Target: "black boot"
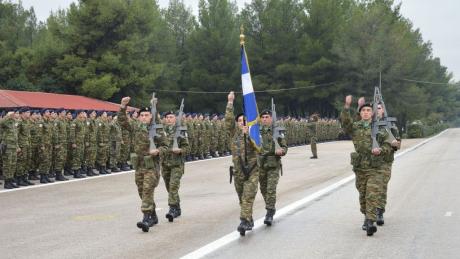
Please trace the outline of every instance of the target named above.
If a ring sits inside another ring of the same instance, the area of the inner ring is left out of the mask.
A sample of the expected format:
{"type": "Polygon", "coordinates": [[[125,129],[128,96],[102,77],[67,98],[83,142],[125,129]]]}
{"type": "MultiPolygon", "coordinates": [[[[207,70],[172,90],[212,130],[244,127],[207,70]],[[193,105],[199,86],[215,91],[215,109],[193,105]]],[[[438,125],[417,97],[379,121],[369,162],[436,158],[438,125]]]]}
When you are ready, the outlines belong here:
{"type": "Polygon", "coordinates": [[[49,179],[51,179],[55,178],[55,172],[53,171],[49,171],[47,175],[48,180],[49,179]]]}
{"type": "Polygon", "coordinates": [[[125,162],[125,163],[122,164],[121,169],[123,171],[130,171],[131,169],[129,165],[125,162]]]}
{"type": "Polygon", "coordinates": [[[317,159],[318,157],[314,155],[315,156],[311,156],[310,159],[317,159]]]}
{"type": "Polygon", "coordinates": [[[71,169],[67,168],[65,168],[64,171],[64,176],[71,176],[73,174],[71,169]]]}
{"type": "Polygon", "coordinates": [[[10,189],[19,188],[19,185],[18,187],[12,178],[10,179],[5,179],[4,188],[5,189],[10,189]]]}
{"type": "Polygon", "coordinates": [[[56,181],[68,181],[69,179],[64,176],[61,171],[56,171],[56,181]]]}
{"type": "Polygon", "coordinates": [[[115,166],[111,167],[111,172],[114,173],[121,172],[120,168],[116,167],[118,166],[115,166]]]}
{"type": "Polygon", "coordinates": [[[367,236],[372,236],[376,231],[377,233],[377,228],[374,224],[374,221],[369,219],[366,219],[366,230],[367,236]]]}
{"type": "Polygon", "coordinates": [[[378,226],[380,226],[384,225],[384,219],[383,215],[384,211],[383,209],[377,208],[377,212],[376,213],[377,217],[377,221],[376,222],[378,226]]]}
{"type": "Polygon", "coordinates": [[[251,224],[248,220],[244,219],[241,219],[240,225],[238,226],[237,231],[241,233],[239,234],[242,236],[244,236],[246,231],[248,231],[252,230],[252,228],[251,224]]]}
{"type": "Polygon", "coordinates": [[[86,176],[82,175],[80,171],[82,170],[78,169],[77,170],[73,170],[73,174],[74,178],[86,178],[86,176]]]}
{"type": "Polygon", "coordinates": [[[54,180],[49,177],[49,175],[45,175],[45,178],[48,183],[54,183],[54,180]]]}
{"type": "Polygon", "coordinates": [[[362,226],[362,230],[365,231],[366,231],[367,227],[366,225],[367,221],[367,219],[365,218],[362,226]]]}
{"type": "Polygon", "coordinates": [[[17,177],[16,178],[16,184],[19,186],[27,186],[30,185],[26,182],[25,182],[23,177],[21,176],[17,177]]]}
{"type": "Polygon", "coordinates": [[[150,216],[151,218],[151,223],[153,223],[149,226],[151,227],[156,224],[158,224],[158,219],[155,209],[154,209],[150,216]]]}
{"type": "Polygon", "coordinates": [[[169,211],[165,216],[167,219],[168,217],[169,222],[173,222],[174,218],[176,218],[180,216],[181,214],[181,210],[179,206],[175,205],[171,205],[169,211]]]}
{"type": "Polygon", "coordinates": [[[264,224],[268,225],[266,226],[271,226],[273,221],[273,217],[275,214],[275,209],[267,209],[267,212],[265,217],[264,224]]]}
{"type": "Polygon", "coordinates": [[[29,175],[28,178],[30,180],[40,180],[40,178],[38,176],[36,171],[34,170],[32,171],[31,171],[27,174],[29,175]]]}
{"type": "Polygon", "coordinates": [[[80,171],[80,175],[85,176],[87,171],[87,167],[88,166],[85,165],[81,166],[80,170],[78,171],[80,171]]]}
{"type": "Polygon", "coordinates": [[[150,225],[152,222],[151,214],[149,213],[144,213],[144,215],[142,221],[138,222],[137,223],[137,227],[141,229],[142,229],[143,232],[148,232],[149,230],[150,225]]]}
{"type": "Polygon", "coordinates": [[[28,184],[27,185],[31,186],[32,185],[36,185],[34,183],[29,181],[27,175],[23,175],[22,177],[24,182],[28,184]]]}
{"type": "Polygon", "coordinates": [[[48,182],[45,174],[40,174],[40,183],[45,184],[49,183],[48,182]]]}
{"type": "Polygon", "coordinates": [[[93,170],[91,166],[89,166],[85,169],[88,169],[86,171],[86,175],[89,177],[95,176],[95,173],[94,175],[93,170]]]}

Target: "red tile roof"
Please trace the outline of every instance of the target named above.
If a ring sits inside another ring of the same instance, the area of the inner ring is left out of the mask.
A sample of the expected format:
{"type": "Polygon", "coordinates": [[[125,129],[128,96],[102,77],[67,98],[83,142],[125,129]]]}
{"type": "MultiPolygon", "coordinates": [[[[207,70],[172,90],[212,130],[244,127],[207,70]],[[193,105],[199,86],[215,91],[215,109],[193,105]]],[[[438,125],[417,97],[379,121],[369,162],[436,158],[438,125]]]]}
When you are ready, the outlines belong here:
{"type": "Polygon", "coordinates": [[[109,102],[91,98],[82,96],[39,92],[4,90],[0,90],[0,108],[30,107],[33,108],[54,108],[52,109],[62,108],[74,110],[83,109],[115,111],[119,111],[119,104],[109,102]]]}

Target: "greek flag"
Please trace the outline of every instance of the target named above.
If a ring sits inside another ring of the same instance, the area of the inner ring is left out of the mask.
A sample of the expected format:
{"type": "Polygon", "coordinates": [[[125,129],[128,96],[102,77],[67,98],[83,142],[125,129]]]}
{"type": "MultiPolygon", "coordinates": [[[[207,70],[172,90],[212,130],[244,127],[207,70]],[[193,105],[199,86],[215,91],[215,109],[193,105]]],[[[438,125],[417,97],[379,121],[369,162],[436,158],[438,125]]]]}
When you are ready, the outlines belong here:
{"type": "Polygon", "coordinates": [[[259,117],[257,105],[254,91],[250,74],[249,67],[245,50],[243,43],[241,46],[241,66],[242,88],[243,92],[244,112],[245,116],[247,120],[247,124],[249,127],[249,136],[251,141],[257,148],[261,148],[261,140],[259,128],[259,117]]]}

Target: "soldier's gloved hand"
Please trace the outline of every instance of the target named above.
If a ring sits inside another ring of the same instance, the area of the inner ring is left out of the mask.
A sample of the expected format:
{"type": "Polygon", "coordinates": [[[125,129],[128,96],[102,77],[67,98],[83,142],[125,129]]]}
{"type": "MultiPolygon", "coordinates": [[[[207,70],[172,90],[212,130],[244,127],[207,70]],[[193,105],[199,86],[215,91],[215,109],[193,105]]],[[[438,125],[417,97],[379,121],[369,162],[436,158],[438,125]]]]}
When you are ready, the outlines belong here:
{"type": "Polygon", "coordinates": [[[183,150],[179,148],[175,149],[176,148],[172,149],[172,152],[176,154],[180,154],[182,151],[183,150]]]}
{"type": "Polygon", "coordinates": [[[76,144],[72,144],[72,148],[76,148],[78,146],[76,144]]]}
{"type": "Polygon", "coordinates": [[[350,108],[352,101],[352,95],[348,95],[347,97],[346,95],[345,102],[345,108],[348,108],[346,109],[350,108]]]}
{"type": "Polygon", "coordinates": [[[159,155],[159,150],[157,149],[152,149],[154,150],[150,150],[149,153],[150,155],[155,156],[159,155]]]}
{"type": "Polygon", "coordinates": [[[381,151],[381,149],[379,148],[376,148],[372,149],[372,154],[377,156],[380,155],[381,151]]]}
{"type": "Polygon", "coordinates": [[[123,97],[121,101],[121,107],[124,108],[125,108],[128,103],[129,103],[130,99],[130,97],[123,97]]]}
{"type": "Polygon", "coordinates": [[[229,103],[233,103],[235,96],[233,91],[231,91],[228,96],[228,101],[229,103]]]}
{"type": "Polygon", "coordinates": [[[283,149],[279,149],[275,151],[275,154],[279,156],[283,156],[284,154],[284,150],[283,149]]]}

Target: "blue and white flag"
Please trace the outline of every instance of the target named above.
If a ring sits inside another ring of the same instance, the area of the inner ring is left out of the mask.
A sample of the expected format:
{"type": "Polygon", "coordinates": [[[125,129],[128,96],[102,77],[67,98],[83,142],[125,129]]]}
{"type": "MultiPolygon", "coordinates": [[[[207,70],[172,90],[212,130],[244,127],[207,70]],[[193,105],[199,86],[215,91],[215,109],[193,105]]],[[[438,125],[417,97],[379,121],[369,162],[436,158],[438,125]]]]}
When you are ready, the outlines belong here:
{"type": "Polygon", "coordinates": [[[244,112],[249,128],[249,136],[251,141],[257,148],[261,148],[261,140],[259,126],[259,115],[255,95],[250,74],[249,67],[245,50],[243,43],[241,46],[241,66],[242,88],[243,92],[244,112]]]}

